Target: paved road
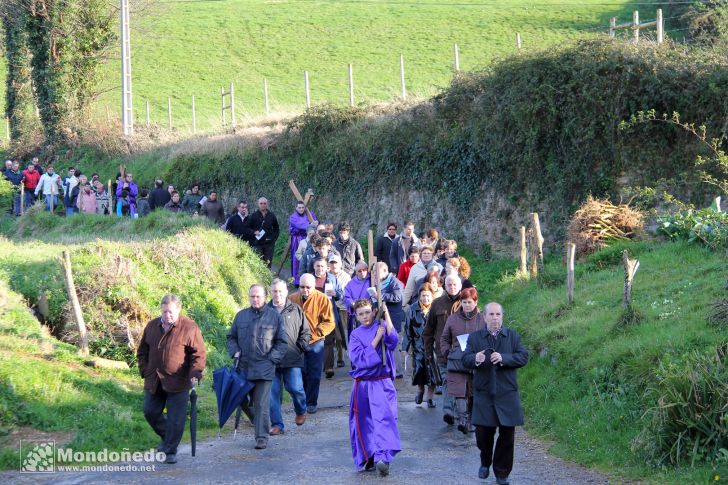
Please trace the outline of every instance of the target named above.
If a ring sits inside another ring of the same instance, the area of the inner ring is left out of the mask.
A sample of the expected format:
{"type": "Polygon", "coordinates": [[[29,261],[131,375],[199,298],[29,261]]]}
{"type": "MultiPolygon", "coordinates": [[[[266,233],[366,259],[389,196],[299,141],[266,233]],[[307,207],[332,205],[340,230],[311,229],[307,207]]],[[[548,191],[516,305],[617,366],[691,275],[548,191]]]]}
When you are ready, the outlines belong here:
{"type": "MultiPolygon", "coordinates": [[[[487,481],[477,480],[479,458],[473,435],[465,436],[443,423],[439,407],[431,410],[414,404],[414,389],[401,379],[397,381],[399,396],[399,423],[403,450],[392,463],[390,476],[383,479],[372,473],[358,473],[353,466],[348,430],[348,402],[351,383],[347,376],[340,372],[333,380],[323,380],[318,414],[309,416],[304,426],[295,427],[292,407],[284,408],[287,428],[285,436],[271,437],[267,450],[254,450],[253,426],[246,425],[235,439],[228,428],[221,439],[214,439],[198,444],[197,458],[190,457],[189,445],[180,446],[177,465],[157,464],[155,472],[105,472],[34,474],[3,473],[0,478],[9,483],[40,483],[71,484],[164,482],[173,483],[228,483],[269,484],[273,483],[312,484],[389,483],[393,484],[494,483],[492,476],[487,481]]],[[[549,456],[539,442],[529,438],[519,427],[516,439],[517,444],[514,470],[511,476],[513,484],[563,484],[610,483],[603,475],[549,456]]]]}

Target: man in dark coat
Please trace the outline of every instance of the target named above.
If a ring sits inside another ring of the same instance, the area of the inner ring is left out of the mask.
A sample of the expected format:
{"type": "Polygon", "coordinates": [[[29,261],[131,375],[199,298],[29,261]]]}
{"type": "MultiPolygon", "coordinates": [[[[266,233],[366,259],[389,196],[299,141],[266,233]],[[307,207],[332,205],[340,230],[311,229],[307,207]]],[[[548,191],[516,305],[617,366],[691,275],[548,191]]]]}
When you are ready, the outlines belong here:
{"type": "Polygon", "coordinates": [[[155,188],[150,192],[149,197],[149,205],[151,210],[159,209],[163,209],[166,204],[171,200],[171,196],[169,191],[163,187],[163,181],[158,178],[155,182],[155,188]]]}
{"type": "Polygon", "coordinates": [[[408,220],[405,220],[403,226],[403,230],[401,234],[397,236],[392,242],[390,250],[389,258],[387,261],[390,271],[396,276],[399,271],[399,266],[407,260],[410,246],[414,245],[420,248],[420,242],[414,231],[414,223],[408,220]]]}
{"type": "Polygon", "coordinates": [[[484,479],[488,477],[491,463],[497,484],[506,485],[510,483],[508,478],[513,465],[515,426],[522,426],[524,421],[518,389],[516,371],[528,363],[528,353],[521,343],[521,338],[515,330],[502,327],[503,312],[500,304],[493,302],[485,306],[484,311],[487,327],[470,334],[462,360],[464,366],[474,370],[474,398],[472,422],[476,428],[476,442],[480,451],[481,463],[479,478],[484,479]],[[496,428],[498,428],[498,439],[493,450],[496,428]]]}
{"type": "Polygon", "coordinates": [[[423,333],[423,337],[425,348],[425,356],[428,362],[433,358],[433,351],[437,358],[437,363],[442,377],[443,413],[443,420],[450,425],[454,424],[454,399],[447,392],[447,355],[443,354],[440,348],[440,340],[448,317],[459,309],[459,301],[462,284],[460,278],[456,275],[449,275],[445,280],[445,293],[433,301],[427,320],[427,325],[423,333]]]}
{"type": "Polygon", "coordinates": [[[387,225],[387,229],[385,233],[377,238],[375,246],[374,254],[378,261],[389,262],[389,256],[393,240],[396,238],[397,224],[393,222],[389,222],[387,225]]]}
{"type": "Polygon", "coordinates": [[[218,200],[216,191],[211,191],[207,199],[201,207],[199,213],[202,216],[206,216],[214,222],[221,225],[225,220],[225,212],[222,203],[218,200]]]}
{"type": "Polygon", "coordinates": [[[145,328],[137,352],[139,372],[144,379],[144,397],[143,411],[146,419],[152,428],[163,440],[157,450],[166,453],[166,463],[177,463],[176,452],[184,432],[189,394],[192,385],[201,379],[206,363],[206,350],[201,333],[195,322],[188,318],[180,315],[181,305],[179,300],[175,295],[167,294],[161,301],[161,316],[149,322],[145,328]],[[162,412],[166,406],[167,411],[166,415],[162,412]]]}
{"type": "Polygon", "coordinates": [[[339,233],[339,237],[334,241],[333,246],[338,252],[341,258],[342,270],[351,277],[354,273],[355,265],[359,262],[364,260],[363,251],[359,242],[351,238],[351,227],[347,222],[343,222],[338,226],[339,233]]]}
{"type": "Polygon", "coordinates": [[[239,359],[237,367],[245,372],[248,380],[254,383],[253,396],[253,409],[256,440],[255,449],[265,449],[267,446],[270,422],[269,417],[271,386],[276,373],[276,367],[282,360],[288,349],[286,333],[281,315],[275,309],[265,305],[266,290],[262,285],[254,284],[249,291],[249,299],[250,307],[238,312],[227,335],[228,350],[231,357],[239,359]]]}
{"type": "Polygon", "coordinates": [[[253,233],[249,226],[248,221],[249,217],[247,203],[244,201],[240,201],[237,207],[237,211],[228,218],[225,223],[225,229],[243,241],[250,243],[253,233]]]}
{"type": "Polygon", "coordinates": [[[296,415],[295,422],[298,426],[303,425],[306,419],[306,396],[304,390],[302,375],[302,370],[304,363],[304,353],[308,348],[308,344],[311,337],[309,324],[301,308],[287,300],[288,291],[286,282],[280,279],[275,279],[271,286],[271,300],[268,305],[281,314],[289,348],[281,361],[277,366],[275,379],[273,379],[270,399],[271,435],[279,435],[284,433],[284,425],[281,411],[282,389],[281,380],[291,397],[296,415]]]}
{"type": "Polygon", "coordinates": [[[270,269],[271,266],[275,243],[279,235],[279,225],[276,216],[268,209],[268,200],[262,196],[258,201],[258,205],[259,209],[252,214],[248,221],[248,226],[253,232],[253,236],[251,244],[265,262],[270,269]]]}

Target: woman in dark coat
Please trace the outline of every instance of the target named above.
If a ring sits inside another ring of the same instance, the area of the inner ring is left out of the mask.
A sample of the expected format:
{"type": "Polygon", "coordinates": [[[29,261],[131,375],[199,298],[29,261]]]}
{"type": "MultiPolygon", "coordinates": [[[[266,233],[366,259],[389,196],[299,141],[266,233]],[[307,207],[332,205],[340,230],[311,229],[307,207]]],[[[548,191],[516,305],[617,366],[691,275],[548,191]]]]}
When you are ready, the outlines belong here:
{"type": "Polygon", "coordinates": [[[470,420],[472,409],[472,371],[462,365],[463,350],[457,337],[461,335],[468,335],[486,327],[485,318],[477,309],[478,294],[476,288],[468,288],[461,291],[460,296],[461,308],[455,313],[448,317],[440,341],[440,347],[443,355],[448,355],[447,393],[455,398],[455,411],[457,416],[458,430],[466,435],[470,430],[470,420]]]}
{"type": "Polygon", "coordinates": [[[434,296],[433,288],[427,282],[420,287],[418,301],[409,307],[405,317],[401,350],[405,353],[411,352],[413,370],[412,385],[417,385],[419,389],[414,402],[419,405],[423,402],[425,384],[427,387],[427,402],[428,408],[436,408],[433,398],[435,387],[434,382],[429,374],[425,354],[423,334],[429,312],[434,296]]]}

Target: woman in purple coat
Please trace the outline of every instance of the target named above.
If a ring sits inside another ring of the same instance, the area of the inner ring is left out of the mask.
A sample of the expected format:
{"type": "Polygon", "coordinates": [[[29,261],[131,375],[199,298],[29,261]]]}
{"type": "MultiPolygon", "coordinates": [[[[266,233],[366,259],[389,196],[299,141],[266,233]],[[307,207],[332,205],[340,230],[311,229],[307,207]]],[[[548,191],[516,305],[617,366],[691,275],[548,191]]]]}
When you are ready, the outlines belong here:
{"type": "Polygon", "coordinates": [[[371,301],[367,299],[358,299],[353,306],[359,326],[350,334],[349,355],[353,370],[349,373],[354,380],[351,394],[349,423],[352,452],[355,464],[359,470],[369,471],[376,468],[380,475],[385,476],[389,475],[389,464],[400,450],[400,439],[397,424],[397,394],[394,386],[395,372],[394,352],[398,343],[398,336],[385,306],[384,321],[375,320],[371,301]],[[383,353],[382,346],[384,346],[385,361],[383,362],[383,353]]]}
{"type": "Polygon", "coordinates": [[[292,274],[294,279],[294,285],[298,287],[299,281],[298,271],[300,263],[295,256],[296,252],[301,241],[307,238],[307,229],[310,224],[316,224],[315,219],[316,216],[311,211],[311,215],[314,220],[310,222],[305,210],[305,206],[302,201],[298,201],[296,205],[295,211],[289,218],[290,247],[291,265],[292,274]]]}

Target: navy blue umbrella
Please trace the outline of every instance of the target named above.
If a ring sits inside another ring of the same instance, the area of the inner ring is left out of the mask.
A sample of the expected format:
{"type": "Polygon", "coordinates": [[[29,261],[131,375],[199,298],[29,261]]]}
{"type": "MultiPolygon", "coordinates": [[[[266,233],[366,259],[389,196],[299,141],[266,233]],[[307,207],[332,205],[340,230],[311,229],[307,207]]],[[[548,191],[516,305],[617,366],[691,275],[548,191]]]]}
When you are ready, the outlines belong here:
{"type": "Polygon", "coordinates": [[[244,398],[253,388],[254,384],[248,381],[244,371],[236,371],[237,363],[237,359],[234,367],[226,366],[213,372],[213,386],[216,395],[218,407],[218,417],[219,427],[222,428],[234,410],[240,406],[244,398]]]}

